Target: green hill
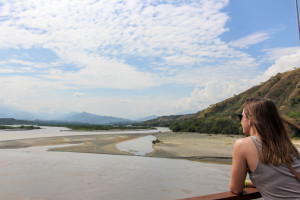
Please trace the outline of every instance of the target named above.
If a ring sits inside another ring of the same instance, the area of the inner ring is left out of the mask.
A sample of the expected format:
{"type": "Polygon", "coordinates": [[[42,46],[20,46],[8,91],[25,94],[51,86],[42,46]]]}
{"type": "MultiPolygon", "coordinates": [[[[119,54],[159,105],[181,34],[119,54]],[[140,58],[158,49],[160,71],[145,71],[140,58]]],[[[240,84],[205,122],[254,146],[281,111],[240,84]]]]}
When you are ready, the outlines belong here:
{"type": "MultiPolygon", "coordinates": [[[[243,105],[247,98],[260,97],[268,98],[274,101],[283,116],[300,125],[300,68],[283,73],[280,73],[270,78],[269,80],[251,88],[245,91],[240,94],[213,105],[204,110],[186,117],[178,117],[170,126],[171,130],[175,131],[208,133],[225,134],[242,134],[242,128],[240,123],[237,119],[236,115],[242,113],[243,105]]],[[[300,136],[299,131],[293,130],[293,136],[300,136]]]]}
{"type": "Polygon", "coordinates": [[[187,115],[177,115],[161,116],[154,119],[148,120],[143,122],[139,122],[132,125],[152,126],[159,127],[168,127],[173,123],[177,121],[181,121],[188,118],[193,116],[195,114],[191,114],[187,115]]]}

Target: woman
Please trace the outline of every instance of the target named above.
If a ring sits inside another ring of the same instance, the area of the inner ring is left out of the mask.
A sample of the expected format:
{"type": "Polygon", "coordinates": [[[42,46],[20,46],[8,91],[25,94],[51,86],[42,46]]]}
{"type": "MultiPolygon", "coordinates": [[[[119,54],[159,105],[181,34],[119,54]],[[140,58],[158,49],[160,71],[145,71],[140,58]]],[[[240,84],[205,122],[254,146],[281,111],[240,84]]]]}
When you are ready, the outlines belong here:
{"type": "MultiPolygon", "coordinates": [[[[230,185],[230,189],[232,192],[237,194],[242,192],[245,187],[256,187],[263,197],[265,199],[300,199],[300,176],[299,181],[296,177],[300,175],[300,156],[298,151],[291,141],[283,124],[283,120],[288,123],[291,124],[280,117],[279,113],[275,105],[271,100],[262,98],[254,98],[245,101],[243,113],[240,118],[244,134],[251,136],[249,137],[238,139],[234,145],[233,154],[232,172],[230,185]],[[248,171],[251,180],[245,180],[248,171]]],[[[295,126],[299,129],[298,125],[295,126]]]]}

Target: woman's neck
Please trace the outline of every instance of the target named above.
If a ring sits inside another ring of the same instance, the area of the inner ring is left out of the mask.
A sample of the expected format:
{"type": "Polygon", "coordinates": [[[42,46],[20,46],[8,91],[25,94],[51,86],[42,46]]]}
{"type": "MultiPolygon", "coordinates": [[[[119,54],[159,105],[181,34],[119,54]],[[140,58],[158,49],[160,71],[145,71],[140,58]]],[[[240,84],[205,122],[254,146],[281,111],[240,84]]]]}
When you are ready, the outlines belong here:
{"type": "Polygon", "coordinates": [[[258,136],[259,135],[253,125],[250,129],[250,136],[258,136]]]}

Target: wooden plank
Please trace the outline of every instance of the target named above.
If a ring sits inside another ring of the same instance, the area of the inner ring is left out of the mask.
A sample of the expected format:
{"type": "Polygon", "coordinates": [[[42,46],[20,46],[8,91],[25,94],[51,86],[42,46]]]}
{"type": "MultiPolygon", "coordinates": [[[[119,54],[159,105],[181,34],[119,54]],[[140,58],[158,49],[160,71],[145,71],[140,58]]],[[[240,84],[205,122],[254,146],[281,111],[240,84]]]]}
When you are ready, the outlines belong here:
{"type": "Polygon", "coordinates": [[[189,198],[181,199],[179,200],[247,200],[259,198],[261,197],[261,195],[257,190],[256,188],[245,188],[243,193],[238,195],[235,194],[231,192],[226,192],[213,194],[189,198]]]}

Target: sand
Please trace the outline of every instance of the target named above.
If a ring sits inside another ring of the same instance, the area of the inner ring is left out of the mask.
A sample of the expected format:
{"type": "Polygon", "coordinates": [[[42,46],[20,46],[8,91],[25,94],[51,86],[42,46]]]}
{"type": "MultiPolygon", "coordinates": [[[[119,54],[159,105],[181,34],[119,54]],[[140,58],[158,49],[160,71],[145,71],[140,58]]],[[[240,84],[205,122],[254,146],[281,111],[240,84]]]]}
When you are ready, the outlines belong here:
{"type": "Polygon", "coordinates": [[[146,136],[151,135],[155,136],[160,142],[153,145],[154,151],[145,155],[145,156],[154,157],[197,160],[208,161],[221,161],[230,162],[232,154],[233,145],[236,139],[242,136],[214,135],[194,133],[183,133],[165,132],[163,133],[139,134],[109,134],[77,136],[66,136],[28,139],[24,139],[5,141],[0,141],[0,148],[4,149],[23,148],[37,146],[47,146],[69,144],[75,144],[71,146],[58,147],[49,149],[52,151],[77,152],[86,153],[111,154],[116,155],[133,155],[130,153],[121,151],[116,148],[116,144],[124,141],[146,136]]]}
{"type": "MultiPolygon", "coordinates": [[[[54,151],[72,152],[89,153],[106,154],[121,155],[134,155],[130,153],[121,151],[116,148],[116,144],[124,141],[146,136],[151,135],[155,136],[160,142],[153,145],[154,151],[145,155],[145,156],[152,157],[170,158],[179,159],[186,159],[198,161],[220,162],[225,163],[231,163],[233,146],[235,141],[240,138],[245,136],[239,135],[240,136],[232,135],[219,135],[192,133],[185,133],[163,132],[164,133],[134,134],[108,134],[65,136],[27,139],[23,139],[6,141],[0,141],[0,149],[6,149],[23,148],[37,146],[47,146],[69,144],[73,144],[75,145],[52,148],[49,150],[54,151]]],[[[300,150],[300,140],[293,140],[296,147],[300,150]]]]}
{"type": "Polygon", "coordinates": [[[170,132],[168,133],[157,134],[157,138],[161,141],[153,146],[155,150],[147,155],[148,156],[160,157],[173,158],[186,159],[198,161],[208,161],[227,162],[231,162],[233,147],[235,140],[244,136],[222,135],[201,134],[197,133],[176,133],[170,132]]]}

